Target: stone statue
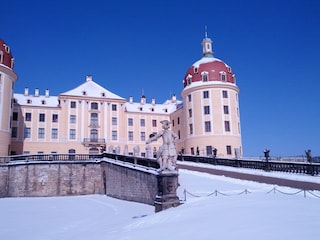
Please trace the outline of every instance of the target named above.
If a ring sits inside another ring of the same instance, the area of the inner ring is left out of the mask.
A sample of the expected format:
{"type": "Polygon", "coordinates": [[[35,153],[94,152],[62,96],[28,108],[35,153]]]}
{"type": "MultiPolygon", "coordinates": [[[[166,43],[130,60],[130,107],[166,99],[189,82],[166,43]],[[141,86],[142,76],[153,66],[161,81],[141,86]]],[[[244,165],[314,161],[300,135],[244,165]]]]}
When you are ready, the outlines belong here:
{"type": "Polygon", "coordinates": [[[167,120],[163,120],[162,122],[161,120],[162,126],[162,130],[156,134],[150,136],[146,143],[148,144],[162,137],[163,143],[163,144],[159,149],[157,153],[157,161],[159,162],[160,166],[160,171],[174,171],[176,167],[177,154],[176,149],[176,141],[178,140],[178,136],[168,128],[170,128],[170,122],[167,120]]]}

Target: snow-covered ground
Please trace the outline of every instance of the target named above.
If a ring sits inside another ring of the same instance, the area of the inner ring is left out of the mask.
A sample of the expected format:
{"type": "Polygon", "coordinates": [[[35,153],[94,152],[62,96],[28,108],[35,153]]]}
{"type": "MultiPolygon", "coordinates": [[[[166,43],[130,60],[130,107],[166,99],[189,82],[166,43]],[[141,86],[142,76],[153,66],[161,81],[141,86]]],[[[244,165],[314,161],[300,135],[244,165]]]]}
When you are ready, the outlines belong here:
{"type": "Polygon", "coordinates": [[[24,198],[0,198],[0,240],[64,240],[147,239],[157,240],[184,239],[224,239],[250,239],[267,240],[284,239],[288,240],[299,239],[320,239],[320,191],[304,192],[294,189],[233,179],[221,176],[217,176],[185,170],[180,170],[178,195],[181,200],[187,199],[181,206],[156,213],[153,206],[118,200],[101,195],[94,195],[70,197],[24,198]]]}

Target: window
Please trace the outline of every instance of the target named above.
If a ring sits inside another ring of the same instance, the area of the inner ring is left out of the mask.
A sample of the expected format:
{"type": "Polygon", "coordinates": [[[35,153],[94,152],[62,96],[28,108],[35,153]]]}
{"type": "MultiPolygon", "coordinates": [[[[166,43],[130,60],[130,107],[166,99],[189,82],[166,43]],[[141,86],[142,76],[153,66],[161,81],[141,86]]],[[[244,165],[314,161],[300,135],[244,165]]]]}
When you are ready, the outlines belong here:
{"type": "Polygon", "coordinates": [[[91,105],[91,109],[96,110],[98,110],[98,103],[94,102],[92,102],[91,105]]]}
{"type": "Polygon", "coordinates": [[[76,102],[75,101],[71,101],[70,106],[72,108],[76,108],[76,102]]]}
{"type": "Polygon", "coordinates": [[[69,138],[72,139],[76,139],[76,129],[70,129],[69,132],[69,138]]]}
{"type": "Polygon", "coordinates": [[[193,124],[189,124],[189,133],[192,134],[193,134],[193,124]]]}
{"type": "Polygon", "coordinates": [[[198,73],[198,67],[194,67],[194,73],[198,73]]]}
{"type": "Polygon", "coordinates": [[[31,138],[31,128],[26,127],[25,129],[24,127],[24,138],[31,138]]]}
{"type": "Polygon", "coordinates": [[[112,140],[117,140],[117,131],[112,131],[112,140]]]}
{"type": "Polygon", "coordinates": [[[220,80],[224,82],[226,81],[226,73],[224,72],[220,72],[220,80]]]}
{"type": "Polygon", "coordinates": [[[145,119],[140,119],[140,126],[144,127],[145,125],[145,119]]]}
{"type": "Polygon", "coordinates": [[[70,123],[76,123],[76,115],[70,115],[70,123]]]}
{"type": "Polygon", "coordinates": [[[140,132],[140,140],[142,141],[146,141],[145,134],[145,132],[140,132]]]}
{"type": "Polygon", "coordinates": [[[203,72],[202,76],[202,80],[203,82],[207,82],[208,80],[208,73],[207,72],[203,72]]]}
{"type": "Polygon", "coordinates": [[[98,140],[98,130],[96,129],[91,129],[90,132],[90,140],[93,142],[97,142],[98,140]]]}
{"type": "Polygon", "coordinates": [[[203,98],[209,98],[209,91],[203,91],[203,98]]]}
{"type": "Polygon", "coordinates": [[[58,114],[52,114],[52,122],[58,122],[58,114]]]}
{"type": "MultiPolygon", "coordinates": [[[[90,118],[90,125],[95,126],[99,125],[98,124],[98,114],[96,113],[91,113],[90,118]]],[[[112,123],[113,125],[113,122],[112,123]]]]}
{"type": "Polygon", "coordinates": [[[188,110],[189,114],[190,119],[192,116],[192,109],[190,109],[188,110]]]}
{"type": "Polygon", "coordinates": [[[191,102],[192,101],[192,97],[190,93],[188,96],[188,101],[191,102]]]}
{"type": "Polygon", "coordinates": [[[180,119],[179,116],[177,120],[179,126],[180,123],[180,119]]]}
{"type": "Polygon", "coordinates": [[[229,121],[225,121],[224,123],[225,127],[225,131],[228,132],[230,132],[230,122],[229,121]]]}
{"type": "Polygon", "coordinates": [[[227,105],[225,105],[224,108],[224,114],[229,114],[229,109],[227,105]]]}
{"type": "Polygon", "coordinates": [[[232,146],[228,145],[226,147],[227,154],[230,155],[232,154],[231,147],[232,146]]]}
{"type": "Polygon", "coordinates": [[[45,122],[45,114],[41,113],[39,115],[39,122],[45,122]]]}
{"type": "Polygon", "coordinates": [[[128,134],[128,139],[129,141],[133,141],[133,131],[129,131],[128,134]]]}
{"type": "Polygon", "coordinates": [[[43,128],[39,128],[38,131],[38,137],[39,139],[43,139],[45,136],[45,129],[43,128]]]}
{"type": "Polygon", "coordinates": [[[223,98],[228,98],[228,92],[224,90],[223,89],[222,95],[223,93],[223,98]]]}
{"type": "Polygon", "coordinates": [[[112,117],[112,125],[117,125],[117,117],[112,117]]]}
{"type": "Polygon", "coordinates": [[[13,112],[13,116],[12,117],[13,121],[17,121],[18,119],[18,112],[13,112]]]}
{"type": "Polygon", "coordinates": [[[17,136],[17,127],[12,127],[11,137],[14,138],[18,137],[17,136]]]}
{"type": "Polygon", "coordinates": [[[205,121],[205,132],[211,132],[211,122],[209,121],[205,121]]]}
{"type": "Polygon", "coordinates": [[[152,127],[157,127],[157,120],[152,120],[152,127]]]}
{"type": "Polygon", "coordinates": [[[117,111],[117,105],[116,104],[112,104],[112,111],[117,111]]]}
{"type": "Polygon", "coordinates": [[[31,121],[32,117],[31,119],[32,114],[27,112],[26,114],[25,112],[25,121],[31,121]]]}
{"type": "Polygon", "coordinates": [[[204,106],[204,114],[206,115],[210,114],[210,106],[204,106]]]}
{"type": "Polygon", "coordinates": [[[54,139],[58,139],[58,129],[56,128],[52,128],[51,131],[51,138],[54,139]]]}
{"type": "Polygon", "coordinates": [[[128,118],[128,126],[133,126],[133,118],[128,118]]]}

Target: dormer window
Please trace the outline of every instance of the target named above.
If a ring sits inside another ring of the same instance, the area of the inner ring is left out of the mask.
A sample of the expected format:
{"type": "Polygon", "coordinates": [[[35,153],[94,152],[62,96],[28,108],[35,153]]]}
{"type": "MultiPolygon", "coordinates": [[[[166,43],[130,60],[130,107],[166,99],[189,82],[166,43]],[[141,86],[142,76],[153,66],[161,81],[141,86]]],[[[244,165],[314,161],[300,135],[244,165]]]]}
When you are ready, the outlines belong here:
{"type": "Polygon", "coordinates": [[[4,63],[3,62],[3,53],[4,52],[0,51],[0,64],[4,63]]]}
{"type": "Polygon", "coordinates": [[[138,109],[141,111],[144,109],[141,107],[138,109]]]}
{"type": "Polygon", "coordinates": [[[208,80],[208,72],[203,72],[201,73],[202,79],[203,82],[207,82],[208,80]]]}
{"type": "Polygon", "coordinates": [[[105,97],[105,93],[104,92],[100,94],[102,95],[100,96],[105,97]]]}
{"type": "Polygon", "coordinates": [[[222,71],[221,73],[220,71],[220,80],[224,82],[226,81],[226,73],[222,71]]]}
{"type": "Polygon", "coordinates": [[[194,73],[198,73],[198,67],[194,67],[194,73]]]}
{"type": "Polygon", "coordinates": [[[46,101],[45,100],[41,100],[41,104],[44,105],[46,104],[46,101]]]}
{"type": "Polygon", "coordinates": [[[192,75],[188,74],[188,76],[186,78],[187,84],[190,85],[192,81],[192,75]]]}
{"type": "Polygon", "coordinates": [[[231,67],[228,66],[227,69],[230,74],[231,72],[231,67]]]}
{"type": "Polygon", "coordinates": [[[27,103],[30,104],[32,103],[32,100],[31,99],[27,99],[27,103]]]}
{"type": "Polygon", "coordinates": [[[167,114],[168,110],[166,107],[164,110],[167,114]]]}

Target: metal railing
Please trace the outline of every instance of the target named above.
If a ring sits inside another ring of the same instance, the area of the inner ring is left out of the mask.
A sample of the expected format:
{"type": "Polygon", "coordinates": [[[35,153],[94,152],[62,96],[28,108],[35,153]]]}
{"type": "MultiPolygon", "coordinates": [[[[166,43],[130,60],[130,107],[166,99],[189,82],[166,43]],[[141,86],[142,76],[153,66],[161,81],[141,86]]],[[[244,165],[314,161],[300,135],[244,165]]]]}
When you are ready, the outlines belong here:
{"type": "MultiPolygon", "coordinates": [[[[262,159],[260,160],[235,159],[215,158],[211,156],[205,156],[183,155],[178,155],[178,160],[199,163],[205,163],[213,165],[227,166],[239,168],[258,169],[268,171],[273,171],[294,173],[316,175],[320,174],[320,163],[313,163],[289,162],[275,161],[271,160],[267,161],[262,159]]],[[[91,154],[79,154],[72,153],[68,154],[46,154],[24,155],[17,155],[2,157],[0,157],[0,163],[8,163],[16,161],[86,161],[96,159],[100,159],[104,157],[114,159],[120,161],[157,169],[159,167],[159,163],[153,158],[149,159],[144,157],[128,155],[124,155],[113,153],[91,154]]]]}
{"type": "Polygon", "coordinates": [[[215,165],[227,166],[241,168],[258,169],[268,171],[275,171],[295,173],[300,173],[305,174],[316,175],[320,174],[320,163],[295,162],[289,162],[277,161],[269,160],[267,161],[263,159],[259,160],[233,159],[215,158],[211,156],[205,156],[183,155],[180,154],[178,157],[178,160],[184,161],[204,163],[215,165]]]}

